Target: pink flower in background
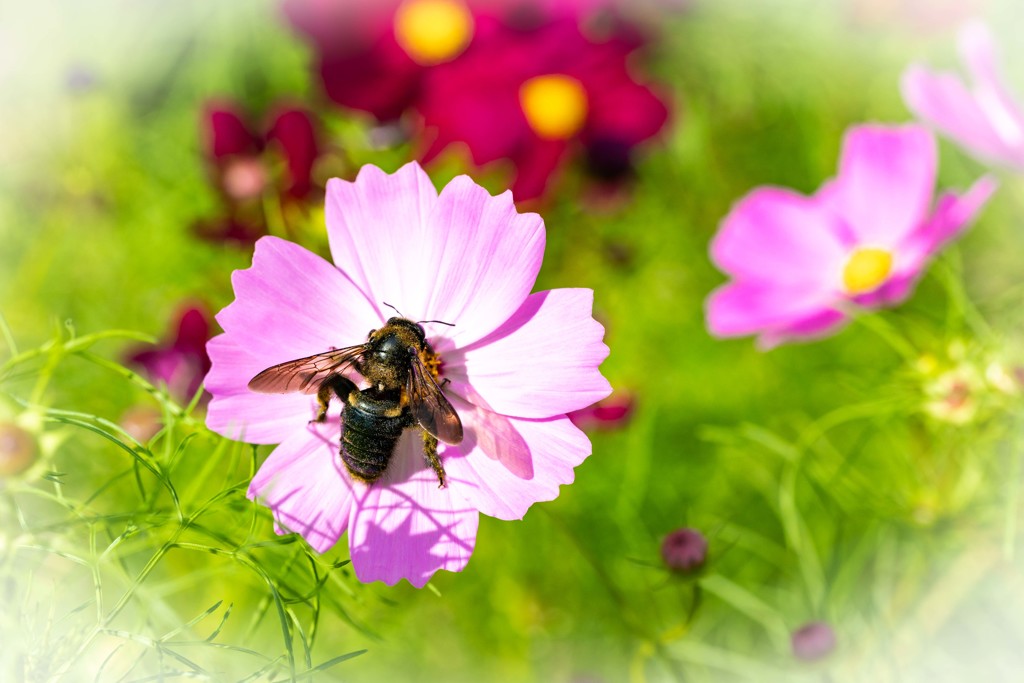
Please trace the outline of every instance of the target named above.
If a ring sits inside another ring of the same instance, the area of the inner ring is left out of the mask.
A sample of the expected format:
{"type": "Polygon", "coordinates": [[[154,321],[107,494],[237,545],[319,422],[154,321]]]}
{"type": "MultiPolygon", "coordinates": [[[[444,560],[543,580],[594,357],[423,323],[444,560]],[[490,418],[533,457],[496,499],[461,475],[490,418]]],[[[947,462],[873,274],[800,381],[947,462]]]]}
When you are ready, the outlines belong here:
{"type": "Polygon", "coordinates": [[[481,165],[508,158],[516,169],[512,190],[518,201],[542,196],[550,179],[574,151],[585,150],[604,168],[620,174],[628,169],[633,148],[658,134],[668,119],[667,105],[648,87],[635,81],[630,59],[637,42],[615,36],[599,43],[587,38],[574,21],[553,21],[529,30],[505,29],[474,45],[460,59],[434,68],[426,77],[418,107],[426,127],[425,135],[433,141],[423,156],[428,162],[453,143],[465,143],[475,164],[481,165]]]}
{"type": "Polygon", "coordinates": [[[370,165],[363,168],[354,182],[331,180],[327,188],[326,221],[334,265],[290,242],[268,236],[257,242],[252,267],[232,275],[236,299],[216,316],[225,332],[208,343],[213,365],[205,384],[213,396],[206,423],[216,432],[253,443],[278,444],[252,481],[248,495],[272,507],[279,532],[299,531],[316,551],[325,552],[347,531],[354,570],[362,581],[406,579],[422,587],[437,570],[461,571],[473,550],[480,513],[504,519],[520,519],[534,502],[556,498],[559,486],[573,481],[573,468],[590,454],[589,440],[566,416],[609,395],[610,387],[597,368],[609,352],[602,341],[603,327],[591,318],[592,291],[568,288],[530,294],[543,257],[546,231],[537,214],[517,214],[509,192],[494,198],[464,175],[454,179],[439,195],[419,165],[410,163],[391,176],[370,165]],[[461,418],[466,436],[459,446],[440,445],[439,453],[449,481],[444,489],[425,461],[419,429],[405,430],[381,480],[369,485],[353,480],[339,459],[340,408],[334,403],[325,423],[310,423],[316,412],[316,398],[305,394],[255,394],[247,388],[249,380],[268,366],[362,342],[394,314],[385,301],[411,320],[441,320],[455,326],[423,323],[430,344],[440,357],[444,391],[461,418]]]}
{"type": "Polygon", "coordinates": [[[902,91],[909,108],[919,117],[959,143],[980,158],[1024,171],[1024,109],[1008,90],[998,67],[993,39],[988,27],[977,21],[966,26],[960,33],[959,44],[962,57],[973,82],[970,88],[954,73],[937,72],[919,65],[909,67],[902,79],[902,91]]]}
{"type": "Polygon", "coordinates": [[[864,125],[849,129],[844,140],[838,176],[809,198],[786,189],[767,187],[755,189],[732,208],[711,245],[712,259],[733,280],[712,293],[707,302],[707,324],[712,335],[724,337],[758,334],[760,346],[768,348],[786,341],[815,338],[830,334],[847,322],[850,305],[868,308],[893,305],[907,298],[931,257],[969,224],[996,188],[995,181],[985,176],[963,195],[944,194],[932,205],[938,158],[933,137],[925,128],[913,124],[899,127],[864,125]]]}
{"type": "Polygon", "coordinates": [[[635,398],[631,393],[623,392],[616,392],[610,396],[590,406],[571,412],[568,416],[577,427],[584,430],[596,430],[607,431],[620,429],[626,426],[631,419],[635,408],[635,398]]]}
{"type": "Polygon", "coordinates": [[[217,218],[200,222],[196,229],[202,237],[219,241],[252,242],[266,232],[262,196],[269,191],[275,193],[283,203],[303,201],[315,195],[313,168],[322,151],[317,139],[316,126],[310,114],[299,108],[286,107],[278,110],[264,131],[252,127],[234,105],[227,103],[213,103],[204,108],[202,124],[202,140],[213,183],[223,201],[224,213],[217,218]]]}
{"type": "Polygon", "coordinates": [[[127,364],[141,369],[150,382],[158,386],[166,386],[170,394],[180,401],[190,401],[199,389],[206,374],[210,368],[210,360],[207,354],[206,345],[211,335],[209,314],[203,306],[190,305],[180,309],[175,318],[175,335],[173,339],[156,345],[141,346],[132,351],[126,359],[127,364]]]}

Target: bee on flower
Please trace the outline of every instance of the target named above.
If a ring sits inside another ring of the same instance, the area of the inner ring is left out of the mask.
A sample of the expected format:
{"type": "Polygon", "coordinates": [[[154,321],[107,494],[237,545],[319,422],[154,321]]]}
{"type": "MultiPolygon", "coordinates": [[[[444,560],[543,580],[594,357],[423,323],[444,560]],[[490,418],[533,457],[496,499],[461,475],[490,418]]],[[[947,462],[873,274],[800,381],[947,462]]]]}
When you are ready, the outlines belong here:
{"type": "Polygon", "coordinates": [[[289,241],[267,236],[256,243],[252,268],[233,273],[235,300],[215,317],[225,331],[207,344],[212,363],[205,386],[212,395],[206,422],[216,432],[253,443],[277,444],[252,481],[248,496],[272,508],[279,533],[299,532],[317,552],[327,551],[347,532],[352,564],[360,580],[425,584],[438,569],[461,571],[471,557],[480,514],[519,520],[533,503],[555,498],[590,451],[590,442],[567,415],[607,396],[611,388],[598,369],[607,354],[602,327],[591,315],[593,292],[581,288],[530,293],[544,256],[545,230],[539,215],[517,213],[510,192],[494,197],[463,175],[438,192],[416,162],[390,175],[366,165],[353,182],[332,179],[327,185],[326,222],[333,264],[289,241]],[[380,352],[380,361],[398,356],[422,365],[432,387],[454,411],[462,431],[441,430],[416,410],[415,387],[389,374],[386,362],[372,364],[366,355],[380,352]],[[371,414],[392,420],[386,428],[394,439],[380,474],[359,469],[350,429],[362,440],[372,428],[371,414]],[[278,386],[253,380],[270,367],[325,354],[350,358],[321,376],[319,366],[273,376],[289,378],[278,386]],[[424,446],[431,435],[437,468],[424,446]],[[344,376],[320,391],[334,371],[344,376]]]}

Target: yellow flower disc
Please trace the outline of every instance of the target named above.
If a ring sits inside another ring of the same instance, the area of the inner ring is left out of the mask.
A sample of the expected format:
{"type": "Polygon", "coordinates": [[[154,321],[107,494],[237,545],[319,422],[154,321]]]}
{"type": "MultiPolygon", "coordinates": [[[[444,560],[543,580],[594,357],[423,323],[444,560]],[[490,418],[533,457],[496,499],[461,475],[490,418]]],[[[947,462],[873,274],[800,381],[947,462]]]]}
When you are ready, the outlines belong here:
{"type": "Polygon", "coordinates": [[[565,75],[553,74],[531,78],[522,85],[519,93],[520,103],[530,127],[541,137],[547,139],[567,139],[578,133],[584,126],[588,111],[587,95],[581,83],[577,80],[565,75]]]}
{"type": "Polygon", "coordinates": [[[396,40],[412,59],[421,65],[432,65],[448,61],[460,54],[469,43],[473,32],[473,19],[466,6],[458,0],[407,0],[397,9],[394,21],[396,40]]]}
{"type": "Polygon", "coordinates": [[[856,249],[849,257],[843,271],[843,283],[848,293],[853,294],[860,294],[874,290],[882,284],[890,274],[893,262],[892,253],[885,249],[868,247],[856,249]]]}

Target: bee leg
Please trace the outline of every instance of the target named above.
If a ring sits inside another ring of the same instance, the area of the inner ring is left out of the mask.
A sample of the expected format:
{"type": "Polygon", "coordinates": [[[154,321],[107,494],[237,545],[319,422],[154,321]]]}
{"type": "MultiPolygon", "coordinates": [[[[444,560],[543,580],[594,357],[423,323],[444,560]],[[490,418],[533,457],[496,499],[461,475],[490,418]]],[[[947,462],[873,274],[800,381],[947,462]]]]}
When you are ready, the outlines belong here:
{"type": "Polygon", "coordinates": [[[338,397],[343,403],[347,401],[350,394],[354,391],[358,391],[357,386],[349,379],[341,375],[334,375],[327,378],[320,386],[317,393],[317,397],[319,408],[314,422],[324,422],[329,405],[332,393],[338,397]]]}
{"type": "Polygon", "coordinates": [[[428,462],[437,475],[439,482],[439,488],[446,488],[446,475],[442,464],[438,456],[438,439],[424,430],[423,432],[424,452],[425,457],[428,462]]]}

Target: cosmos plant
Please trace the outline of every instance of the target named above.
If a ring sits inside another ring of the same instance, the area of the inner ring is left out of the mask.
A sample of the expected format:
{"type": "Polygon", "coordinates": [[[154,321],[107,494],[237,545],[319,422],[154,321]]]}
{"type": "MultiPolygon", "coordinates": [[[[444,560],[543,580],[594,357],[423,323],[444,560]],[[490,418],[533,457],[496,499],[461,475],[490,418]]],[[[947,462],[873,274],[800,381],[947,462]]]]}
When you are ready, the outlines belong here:
{"type": "Polygon", "coordinates": [[[945,193],[932,205],[937,168],[936,146],[932,135],[920,125],[896,126],[864,125],[851,128],[844,139],[838,175],[810,197],[783,188],[764,187],[755,189],[732,208],[711,245],[711,256],[718,267],[733,279],[712,293],[707,302],[707,324],[713,335],[725,337],[756,334],[763,349],[788,341],[821,337],[835,332],[848,321],[853,309],[892,306],[907,299],[931,258],[949,241],[965,229],[995,189],[995,181],[985,176],[963,195],[945,193]]]}
{"type": "Polygon", "coordinates": [[[957,75],[947,72],[938,72],[920,65],[912,65],[904,75],[901,88],[907,104],[919,117],[959,143],[979,158],[1024,171],[1024,108],[1008,89],[998,64],[994,40],[988,27],[980,22],[971,22],[961,32],[959,38],[960,53],[972,80],[970,88],[957,75]]]}
{"type": "Polygon", "coordinates": [[[546,231],[539,215],[517,213],[509,191],[494,198],[466,176],[457,177],[438,194],[421,167],[411,162],[391,176],[370,165],[363,168],[354,182],[332,179],[327,186],[326,219],[333,264],[288,241],[266,236],[257,242],[251,268],[233,273],[235,300],[216,316],[225,332],[208,343],[213,365],[205,384],[212,396],[206,424],[217,433],[254,443],[278,444],[252,480],[248,495],[273,509],[278,533],[299,532],[319,553],[330,549],[346,531],[357,578],[393,584],[404,577],[419,588],[439,569],[463,570],[474,548],[479,513],[508,520],[521,518],[533,503],[555,498],[590,452],[590,442],[566,415],[608,396],[611,388],[597,368],[607,355],[602,326],[591,317],[592,290],[560,289],[530,294],[543,258],[546,231]],[[429,343],[439,357],[444,392],[461,419],[466,436],[458,446],[441,444],[439,454],[448,478],[444,488],[425,460],[420,429],[408,429],[400,438],[383,477],[371,485],[353,480],[339,459],[340,409],[335,403],[324,423],[311,422],[317,412],[316,396],[301,394],[257,394],[246,386],[257,373],[281,362],[365,342],[369,331],[380,328],[394,314],[385,301],[413,321],[441,320],[455,326],[423,323],[429,343]]]}

